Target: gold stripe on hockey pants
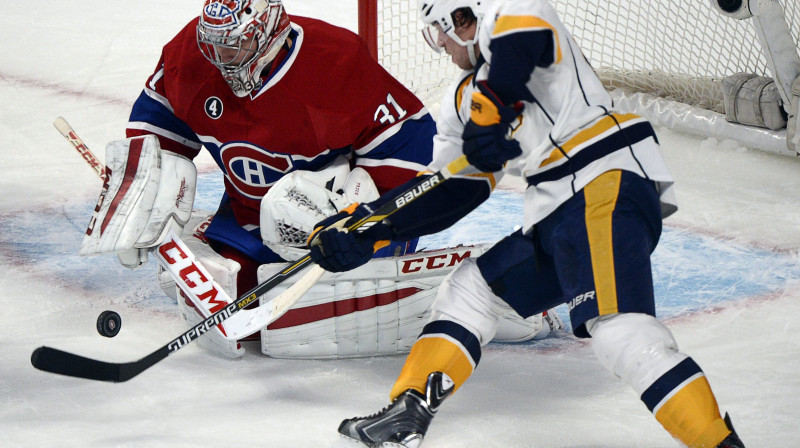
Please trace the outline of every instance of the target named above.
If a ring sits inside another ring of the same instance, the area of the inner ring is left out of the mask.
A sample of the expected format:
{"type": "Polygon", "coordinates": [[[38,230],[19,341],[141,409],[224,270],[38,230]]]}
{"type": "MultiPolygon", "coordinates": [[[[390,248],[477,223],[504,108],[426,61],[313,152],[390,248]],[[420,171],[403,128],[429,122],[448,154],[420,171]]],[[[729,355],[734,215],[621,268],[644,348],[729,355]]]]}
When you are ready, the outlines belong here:
{"type": "Polygon", "coordinates": [[[474,367],[470,356],[461,346],[446,338],[435,336],[427,336],[419,339],[415,342],[400,374],[390,394],[390,399],[393,400],[407,389],[414,389],[424,394],[427,382],[427,378],[430,373],[438,371],[447,374],[455,383],[455,391],[462,385],[473,372],[474,367]]]}
{"type": "Polygon", "coordinates": [[[699,376],[683,387],[655,412],[655,417],[666,430],[691,448],[715,448],[731,432],[721,417],[715,397],[705,376],[699,376]]]}
{"type": "Polygon", "coordinates": [[[604,173],[596,178],[583,189],[586,206],[585,217],[588,240],[591,253],[591,258],[599,315],[618,313],[617,293],[614,262],[614,254],[612,232],[612,214],[615,208],[619,192],[622,172],[618,169],[604,173]]]}

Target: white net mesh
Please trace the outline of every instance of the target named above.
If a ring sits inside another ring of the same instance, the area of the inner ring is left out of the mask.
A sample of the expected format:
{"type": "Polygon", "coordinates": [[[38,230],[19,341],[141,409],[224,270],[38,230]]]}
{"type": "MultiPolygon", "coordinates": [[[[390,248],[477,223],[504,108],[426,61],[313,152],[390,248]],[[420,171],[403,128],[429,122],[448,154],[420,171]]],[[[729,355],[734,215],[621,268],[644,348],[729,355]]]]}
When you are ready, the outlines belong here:
{"type": "MultiPolygon", "coordinates": [[[[550,0],[608,88],[622,88],[628,91],[643,92],[720,112],[724,111],[720,81],[723,77],[740,72],[769,76],[753,27],[748,19],[741,21],[722,16],[709,5],[708,0],[550,0]]],[[[381,63],[426,102],[438,98],[438,88],[449,83],[458,70],[445,54],[435,54],[422,39],[415,0],[378,0],[378,52],[381,63]]],[[[791,32],[797,42],[800,35],[800,4],[795,0],[781,0],[791,32]]]]}
{"type": "Polygon", "coordinates": [[[447,86],[459,70],[444,53],[437,54],[428,46],[421,34],[422,24],[418,17],[417,0],[378,0],[377,18],[378,22],[378,30],[377,43],[379,60],[384,67],[425,102],[438,101],[439,88],[447,86]]]}

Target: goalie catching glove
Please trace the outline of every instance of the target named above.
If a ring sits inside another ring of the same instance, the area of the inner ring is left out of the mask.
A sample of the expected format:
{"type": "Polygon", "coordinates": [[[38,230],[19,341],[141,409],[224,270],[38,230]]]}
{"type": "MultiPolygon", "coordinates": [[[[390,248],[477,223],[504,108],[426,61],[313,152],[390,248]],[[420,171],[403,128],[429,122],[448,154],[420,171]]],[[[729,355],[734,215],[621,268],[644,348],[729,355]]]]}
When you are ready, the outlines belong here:
{"type": "Polygon", "coordinates": [[[476,83],[479,91],[473,93],[472,98],[470,119],[467,123],[462,134],[463,144],[463,152],[470,164],[484,172],[496,172],[501,170],[506,162],[521,155],[522,151],[518,142],[512,138],[512,133],[520,123],[520,115],[522,111],[522,103],[518,102],[506,107],[484,81],[476,83]]]}
{"type": "Polygon", "coordinates": [[[338,213],[319,222],[309,237],[308,244],[312,260],[324,269],[330,272],[342,272],[351,270],[368,262],[376,251],[388,245],[392,235],[391,227],[385,220],[366,228],[361,228],[353,232],[346,231],[348,227],[372,212],[368,205],[355,203],[338,213]]]}
{"type": "Polygon", "coordinates": [[[191,215],[196,185],[196,169],[191,161],[181,156],[161,149],[156,136],[149,135],[110,142],[106,149],[106,162],[107,178],[80,248],[80,256],[114,252],[125,267],[134,268],[146,263],[148,250],[160,244],[170,229],[179,234],[191,215]]]}
{"type": "Polygon", "coordinates": [[[286,175],[272,186],[261,202],[260,223],[260,231],[264,244],[286,261],[293,261],[306,255],[308,238],[317,223],[343,209],[354,202],[367,202],[377,199],[379,195],[377,188],[369,175],[364,169],[356,167],[351,172],[348,161],[342,156],[321,171],[295,171],[286,175]]]}

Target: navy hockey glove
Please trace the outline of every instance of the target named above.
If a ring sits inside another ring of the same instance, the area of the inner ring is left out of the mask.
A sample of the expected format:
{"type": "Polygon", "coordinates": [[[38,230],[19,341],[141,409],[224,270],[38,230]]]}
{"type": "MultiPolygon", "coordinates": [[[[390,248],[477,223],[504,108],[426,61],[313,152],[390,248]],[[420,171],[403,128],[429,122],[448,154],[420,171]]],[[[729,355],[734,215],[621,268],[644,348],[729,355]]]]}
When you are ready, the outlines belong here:
{"type": "Polygon", "coordinates": [[[463,151],[471,165],[484,172],[493,172],[500,171],[506,162],[522,154],[519,143],[511,137],[512,124],[517,123],[522,110],[522,103],[517,103],[512,106],[505,106],[484,81],[477,84],[479,91],[473,93],[472,98],[470,119],[467,123],[462,134],[463,144],[463,151]]]}
{"type": "Polygon", "coordinates": [[[330,272],[342,272],[356,268],[368,262],[377,250],[388,245],[391,234],[391,228],[386,223],[376,223],[364,231],[347,232],[346,228],[370,213],[366,206],[355,203],[338,213],[321,221],[316,225],[308,240],[311,259],[324,269],[330,272]]]}

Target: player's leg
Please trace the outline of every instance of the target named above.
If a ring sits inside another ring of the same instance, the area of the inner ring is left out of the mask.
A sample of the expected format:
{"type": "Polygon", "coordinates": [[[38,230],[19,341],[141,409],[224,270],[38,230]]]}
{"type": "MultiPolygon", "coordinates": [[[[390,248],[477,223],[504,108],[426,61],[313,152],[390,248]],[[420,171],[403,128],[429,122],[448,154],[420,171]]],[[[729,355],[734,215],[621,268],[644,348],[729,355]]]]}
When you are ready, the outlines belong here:
{"type": "Polygon", "coordinates": [[[568,303],[576,336],[583,337],[591,335],[593,350],[603,365],[634,388],[659,422],[675,437],[690,447],[721,447],[724,439],[737,437],[722,418],[715,398],[702,370],[689,356],[680,352],[670,331],[655,318],[650,254],[654,250],[661,232],[660,207],[655,187],[648,181],[631,173],[612,170],[598,177],[541,226],[545,233],[543,239],[551,248],[568,303]],[[570,226],[562,223],[583,223],[570,226]]]}
{"type": "Polygon", "coordinates": [[[339,427],[340,434],[367,444],[387,442],[414,447],[423,437],[440,403],[465,383],[480,361],[481,347],[494,337],[499,317],[512,310],[510,303],[523,316],[531,315],[555,305],[563,297],[555,282],[554,271],[546,260],[535,260],[532,241],[518,233],[503,240],[476,260],[466,260],[441,284],[432,311],[432,321],[426,325],[413,347],[390,394],[392,404],[375,415],[345,420],[339,427]],[[530,304],[539,302],[539,307],[530,304]]]}

